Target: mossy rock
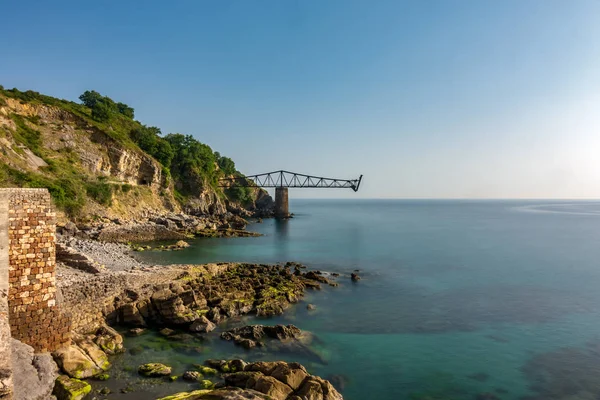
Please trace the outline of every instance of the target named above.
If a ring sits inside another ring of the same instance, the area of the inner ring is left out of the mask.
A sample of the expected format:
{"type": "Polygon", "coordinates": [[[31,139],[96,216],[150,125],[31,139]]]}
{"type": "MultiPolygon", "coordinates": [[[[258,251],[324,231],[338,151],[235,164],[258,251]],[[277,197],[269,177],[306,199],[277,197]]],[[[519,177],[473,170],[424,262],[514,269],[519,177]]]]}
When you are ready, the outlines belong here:
{"type": "Polygon", "coordinates": [[[171,367],[160,363],[150,363],[144,364],[139,366],[138,371],[141,375],[149,377],[167,376],[171,375],[171,367]]]}
{"type": "Polygon", "coordinates": [[[56,379],[55,384],[53,391],[53,395],[55,395],[58,400],[79,400],[84,398],[91,392],[92,388],[87,382],[77,379],[69,377],[65,375],[61,375],[56,379]]]}
{"type": "Polygon", "coordinates": [[[109,379],[110,377],[110,375],[105,373],[104,374],[100,374],[95,376],[94,378],[101,381],[105,381],[109,379]]]}
{"type": "Polygon", "coordinates": [[[218,373],[218,371],[214,368],[209,367],[207,366],[199,365],[195,365],[198,370],[204,375],[217,375],[218,373]]]}
{"type": "Polygon", "coordinates": [[[214,388],[214,383],[209,380],[200,380],[199,383],[201,388],[204,389],[210,389],[214,388]]]}
{"type": "Polygon", "coordinates": [[[211,390],[206,390],[202,389],[204,390],[198,390],[191,392],[182,392],[172,395],[158,399],[159,400],[191,400],[200,398],[200,396],[204,395],[211,392],[211,390]]]}

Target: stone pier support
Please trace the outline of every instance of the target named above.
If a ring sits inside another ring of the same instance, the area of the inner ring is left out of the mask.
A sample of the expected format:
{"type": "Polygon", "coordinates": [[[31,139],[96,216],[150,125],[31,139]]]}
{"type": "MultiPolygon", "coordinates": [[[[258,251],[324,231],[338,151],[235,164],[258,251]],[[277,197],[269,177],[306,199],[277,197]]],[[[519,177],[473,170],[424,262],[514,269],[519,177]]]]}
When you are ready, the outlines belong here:
{"type": "Polygon", "coordinates": [[[282,219],[290,217],[289,211],[288,188],[284,187],[277,187],[275,191],[275,218],[282,219]]]}
{"type": "MultiPolygon", "coordinates": [[[[70,319],[59,310],[56,303],[55,250],[55,214],[48,189],[35,189],[15,188],[13,189],[0,189],[0,195],[8,200],[8,219],[4,210],[2,235],[7,234],[7,240],[2,236],[4,242],[8,244],[3,253],[8,262],[8,307],[9,321],[12,337],[31,346],[38,352],[54,351],[61,346],[70,342],[70,319]]],[[[0,268],[0,272],[6,268],[6,260],[0,268]]]]}

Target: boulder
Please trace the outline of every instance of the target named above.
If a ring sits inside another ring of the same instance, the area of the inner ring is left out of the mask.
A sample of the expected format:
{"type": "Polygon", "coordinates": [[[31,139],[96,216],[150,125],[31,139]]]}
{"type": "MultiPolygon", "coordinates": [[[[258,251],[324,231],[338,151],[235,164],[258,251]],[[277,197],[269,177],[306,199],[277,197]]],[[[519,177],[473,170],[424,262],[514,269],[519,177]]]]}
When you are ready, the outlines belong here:
{"type": "Polygon", "coordinates": [[[190,247],[190,244],[182,240],[180,240],[176,242],[175,245],[176,248],[181,249],[185,248],[190,247]]]}
{"type": "Polygon", "coordinates": [[[264,327],[264,331],[266,335],[272,338],[280,340],[294,339],[299,338],[302,332],[299,328],[291,324],[285,326],[284,325],[266,326],[264,327]]]}
{"type": "Polygon", "coordinates": [[[360,280],[361,278],[358,274],[354,273],[351,273],[351,280],[354,282],[356,282],[360,280]]]}
{"type": "Polygon", "coordinates": [[[61,375],[56,379],[54,388],[53,393],[56,396],[57,400],[79,400],[84,398],[90,393],[92,389],[90,385],[86,382],[78,379],[71,378],[65,375],[61,375]]]}
{"type": "Polygon", "coordinates": [[[209,380],[203,379],[199,381],[199,386],[203,389],[210,389],[214,387],[215,386],[214,383],[209,380]]]}
{"type": "Polygon", "coordinates": [[[305,278],[311,280],[317,281],[325,284],[329,284],[330,282],[328,279],[314,271],[310,271],[305,274],[304,275],[305,278]]]}
{"type": "Polygon", "coordinates": [[[253,380],[249,380],[247,384],[253,383],[251,388],[257,391],[265,394],[271,397],[276,400],[285,400],[293,391],[291,387],[273,377],[269,376],[260,376],[254,383],[253,380]]]}
{"type": "Polygon", "coordinates": [[[253,371],[260,372],[265,375],[270,375],[272,371],[273,371],[284,361],[272,362],[267,362],[262,361],[250,363],[245,366],[244,371],[248,371],[252,372],[253,371]]]}
{"type": "Polygon", "coordinates": [[[228,365],[231,372],[243,371],[246,365],[247,365],[246,362],[240,359],[232,359],[227,362],[227,366],[228,365]]]}
{"type": "Polygon", "coordinates": [[[206,366],[199,365],[195,365],[198,369],[201,374],[206,375],[216,375],[218,374],[218,370],[217,369],[206,366]]]}
{"type": "Polygon", "coordinates": [[[189,329],[193,332],[207,333],[213,331],[216,327],[216,325],[209,320],[209,319],[204,316],[201,316],[200,318],[193,322],[189,329]]]}
{"type": "Polygon", "coordinates": [[[212,307],[214,308],[211,308],[207,315],[208,319],[215,322],[213,323],[218,323],[222,321],[223,319],[222,315],[220,313],[220,309],[216,307],[212,307]]]}
{"type": "Polygon", "coordinates": [[[320,383],[311,379],[309,379],[304,382],[300,388],[296,393],[298,397],[304,400],[324,400],[324,395],[320,383]]]}
{"type": "Polygon", "coordinates": [[[113,355],[124,351],[123,342],[123,338],[117,331],[110,327],[105,325],[100,327],[96,333],[96,337],[94,341],[106,354],[113,355]]]}
{"type": "Polygon", "coordinates": [[[203,376],[200,372],[194,371],[186,371],[182,376],[182,377],[184,380],[193,381],[198,381],[202,379],[204,377],[203,376]]]}
{"type": "Polygon", "coordinates": [[[261,375],[262,377],[262,373],[255,371],[243,371],[239,372],[225,374],[223,376],[223,380],[224,378],[226,384],[231,386],[242,387],[246,387],[247,383],[251,378],[256,382],[261,375]]]}
{"type": "Polygon", "coordinates": [[[284,383],[291,387],[294,390],[298,390],[303,382],[309,375],[304,367],[298,363],[293,362],[291,363],[281,363],[271,372],[271,376],[284,383]]]}
{"type": "Polygon", "coordinates": [[[300,337],[302,333],[300,329],[291,324],[286,326],[282,325],[271,326],[257,325],[250,325],[232,329],[221,334],[220,337],[225,340],[232,341],[246,348],[252,348],[262,344],[259,340],[265,337],[285,341],[292,339],[296,339],[300,337]]]}
{"type": "Polygon", "coordinates": [[[324,400],[343,400],[342,396],[333,386],[330,382],[319,377],[315,376],[310,376],[304,381],[299,389],[295,394],[299,396],[303,399],[318,399],[322,398],[324,400]]]}
{"type": "Polygon", "coordinates": [[[51,396],[56,378],[58,377],[58,367],[49,353],[34,355],[34,348],[15,339],[11,339],[11,354],[13,375],[14,399],[31,400],[46,400],[51,396]]]}
{"type": "Polygon", "coordinates": [[[52,354],[56,362],[63,372],[64,372],[72,378],[82,379],[94,376],[103,372],[103,369],[98,366],[82,349],[75,345],[71,345],[60,348],[52,354]]]}
{"type": "Polygon", "coordinates": [[[102,371],[107,371],[110,365],[107,354],[103,351],[95,343],[90,340],[86,339],[79,342],[77,344],[85,353],[102,371]]]}
{"type": "Polygon", "coordinates": [[[138,369],[138,373],[144,376],[149,377],[167,376],[171,374],[171,367],[160,363],[150,363],[146,364],[140,365],[138,369]]]}
{"type": "Polygon", "coordinates": [[[134,302],[125,304],[120,307],[120,320],[123,324],[131,326],[140,327],[145,327],[146,323],[144,318],[141,314],[136,304],[137,303],[132,303],[134,302]]]}

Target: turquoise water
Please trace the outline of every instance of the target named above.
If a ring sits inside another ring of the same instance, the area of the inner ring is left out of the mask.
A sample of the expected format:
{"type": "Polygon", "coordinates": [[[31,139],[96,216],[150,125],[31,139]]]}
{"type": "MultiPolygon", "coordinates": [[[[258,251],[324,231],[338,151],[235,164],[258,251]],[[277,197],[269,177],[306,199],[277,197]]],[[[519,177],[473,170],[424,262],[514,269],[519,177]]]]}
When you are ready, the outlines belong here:
{"type": "Polygon", "coordinates": [[[237,354],[246,359],[301,358],[313,373],[326,377],[336,374],[344,383],[343,395],[347,399],[476,399],[481,393],[491,393],[502,399],[600,398],[600,202],[532,201],[292,200],[290,206],[296,217],[288,221],[266,220],[248,227],[265,235],[257,238],[197,239],[185,251],[141,253],[140,257],[156,263],[200,263],[218,261],[278,262],[297,261],[313,268],[346,274],[339,278],[340,287],[308,294],[307,300],[272,322],[292,323],[317,335],[320,361],[287,355],[248,353],[225,342],[205,346],[200,360],[214,355],[237,354]],[[347,275],[358,268],[363,279],[354,285],[347,275]],[[309,314],[305,309],[306,301],[317,305],[317,311],[309,314]]]}

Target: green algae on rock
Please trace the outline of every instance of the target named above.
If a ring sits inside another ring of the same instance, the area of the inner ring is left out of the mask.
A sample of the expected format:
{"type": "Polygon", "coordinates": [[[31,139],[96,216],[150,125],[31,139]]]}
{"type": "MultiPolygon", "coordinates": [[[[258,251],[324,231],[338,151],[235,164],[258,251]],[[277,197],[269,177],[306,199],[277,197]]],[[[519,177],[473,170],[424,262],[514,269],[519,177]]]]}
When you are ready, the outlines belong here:
{"type": "Polygon", "coordinates": [[[158,399],[159,400],[191,400],[198,399],[202,398],[200,396],[207,394],[211,392],[211,390],[207,390],[203,389],[204,390],[198,390],[191,392],[182,392],[178,393],[158,399]]]}
{"type": "Polygon", "coordinates": [[[92,388],[87,382],[79,380],[80,379],[71,378],[65,375],[60,375],[56,380],[54,389],[53,393],[57,398],[59,400],[78,400],[82,399],[91,392],[92,388]]]}
{"type": "Polygon", "coordinates": [[[144,364],[139,366],[138,371],[141,375],[149,377],[165,376],[169,376],[171,373],[171,367],[160,363],[150,363],[144,364]]]}

